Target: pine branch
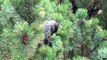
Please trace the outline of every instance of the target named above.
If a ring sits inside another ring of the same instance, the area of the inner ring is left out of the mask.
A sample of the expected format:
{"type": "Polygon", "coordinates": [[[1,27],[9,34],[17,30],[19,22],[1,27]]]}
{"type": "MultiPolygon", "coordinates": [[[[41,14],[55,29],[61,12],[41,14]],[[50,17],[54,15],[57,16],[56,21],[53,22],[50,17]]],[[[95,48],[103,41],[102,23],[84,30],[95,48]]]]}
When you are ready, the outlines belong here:
{"type": "Polygon", "coordinates": [[[96,45],[93,49],[94,50],[89,51],[92,53],[93,52],[98,48],[99,48],[100,45],[103,41],[103,39],[102,39],[99,44],[96,45]]]}
{"type": "Polygon", "coordinates": [[[84,36],[82,26],[85,24],[82,22],[80,22],[79,26],[81,31],[82,39],[82,44],[85,40],[85,37],[84,36]]]}
{"type": "MultiPolygon", "coordinates": [[[[79,22],[79,26],[81,31],[82,38],[81,49],[81,55],[83,55],[84,54],[85,44],[84,45],[85,41],[85,37],[83,33],[83,28],[82,27],[84,24],[83,20],[82,22],[79,22]]],[[[86,45],[87,45],[87,44],[86,43],[86,45]]]]}
{"type": "Polygon", "coordinates": [[[25,18],[23,14],[19,12],[18,8],[16,7],[14,3],[13,4],[13,5],[16,11],[20,16],[21,17],[24,19],[25,19],[26,22],[27,20],[26,16],[25,18]]]}
{"type": "MultiPolygon", "coordinates": [[[[30,24],[36,20],[36,17],[32,18],[26,18],[23,13],[21,13],[18,9],[18,7],[13,3],[15,2],[11,1],[16,11],[20,16],[21,17],[26,21],[27,21],[29,25],[32,25],[30,24]]],[[[32,14],[31,15],[32,11],[31,13],[30,8],[31,5],[30,3],[28,7],[27,5],[28,12],[31,16],[32,14]]]]}
{"type": "MultiPolygon", "coordinates": [[[[106,38],[102,38],[102,40],[98,42],[100,42],[100,43],[94,47],[92,51],[91,50],[91,54],[93,52],[98,48],[99,48],[100,44],[104,41],[107,40],[106,38]]],[[[94,28],[94,32],[92,36],[92,39],[94,39],[95,31],[94,27],[93,30],[94,28]]]]}

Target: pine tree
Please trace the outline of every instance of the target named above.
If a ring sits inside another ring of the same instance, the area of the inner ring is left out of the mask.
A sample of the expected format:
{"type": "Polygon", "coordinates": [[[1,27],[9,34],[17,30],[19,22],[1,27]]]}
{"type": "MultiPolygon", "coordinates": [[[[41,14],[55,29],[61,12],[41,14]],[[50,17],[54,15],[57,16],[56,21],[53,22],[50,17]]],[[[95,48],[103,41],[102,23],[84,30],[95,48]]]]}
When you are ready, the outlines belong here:
{"type": "MultiPolygon", "coordinates": [[[[0,0],[0,60],[102,60],[107,59],[107,51],[106,53],[107,48],[107,44],[106,40],[107,34],[107,30],[103,29],[103,27],[98,24],[102,22],[99,20],[103,19],[98,17],[100,16],[91,16],[89,19],[89,14],[88,12],[87,5],[90,5],[90,2],[95,2],[92,0],[68,0],[24,0],[0,0]],[[71,1],[75,1],[75,3],[73,6],[73,2],[71,1]],[[76,5],[76,10],[74,9],[76,5]]],[[[102,7],[105,8],[105,5],[102,7]]],[[[105,9],[104,12],[106,12],[105,9]]]]}

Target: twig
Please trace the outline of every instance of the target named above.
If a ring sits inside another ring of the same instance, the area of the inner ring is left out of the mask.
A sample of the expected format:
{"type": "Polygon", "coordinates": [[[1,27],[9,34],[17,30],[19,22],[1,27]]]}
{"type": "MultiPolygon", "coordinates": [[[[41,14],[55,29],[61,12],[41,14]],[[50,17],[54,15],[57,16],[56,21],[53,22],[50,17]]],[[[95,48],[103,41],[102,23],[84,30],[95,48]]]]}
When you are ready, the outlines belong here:
{"type": "Polygon", "coordinates": [[[81,48],[81,56],[83,54],[84,48],[85,38],[83,32],[82,25],[79,25],[79,26],[81,30],[82,39],[81,48]]]}
{"type": "Polygon", "coordinates": [[[93,29],[92,40],[94,42],[95,31],[96,31],[92,26],[93,29]]]}
{"type": "Polygon", "coordinates": [[[66,60],[67,57],[66,54],[67,56],[66,52],[66,51],[63,52],[64,60],[66,60]]]}

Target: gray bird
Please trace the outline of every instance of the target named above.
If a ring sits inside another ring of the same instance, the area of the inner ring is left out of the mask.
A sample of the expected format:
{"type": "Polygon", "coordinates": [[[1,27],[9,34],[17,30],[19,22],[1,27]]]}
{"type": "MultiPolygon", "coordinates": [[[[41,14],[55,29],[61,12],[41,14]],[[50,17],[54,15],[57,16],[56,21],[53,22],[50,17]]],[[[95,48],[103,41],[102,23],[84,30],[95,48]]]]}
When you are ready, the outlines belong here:
{"type": "Polygon", "coordinates": [[[45,21],[43,24],[44,28],[45,32],[44,30],[45,34],[44,44],[49,45],[51,48],[52,46],[51,36],[56,32],[57,32],[59,24],[55,21],[53,20],[49,21],[45,21]]]}
{"type": "Polygon", "coordinates": [[[45,21],[44,23],[45,35],[46,36],[51,36],[56,32],[57,32],[59,24],[55,21],[53,20],[49,21],[45,21]]]}

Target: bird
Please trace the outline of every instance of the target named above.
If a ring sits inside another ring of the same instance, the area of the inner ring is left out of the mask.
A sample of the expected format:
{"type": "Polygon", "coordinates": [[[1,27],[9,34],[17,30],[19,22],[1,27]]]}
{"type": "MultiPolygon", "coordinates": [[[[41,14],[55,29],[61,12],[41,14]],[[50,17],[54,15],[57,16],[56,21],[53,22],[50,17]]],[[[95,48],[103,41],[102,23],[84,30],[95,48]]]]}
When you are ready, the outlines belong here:
{"type": "Polygon", "coordinates": [[[48,21],[46,21],[43,23],[45,36],[44,41],[43,39],[44,44],[48,45],[48,46],[52,47],[52,43],[51,36],[55,33],[57,32],[59,25],[56,21],[52,20],[48,21]]]}
{"type": "Polygon", "coordinates": [[[56,21],[52,20],[48,21],[45,21],[43,25],[44,26],[45,34],[46,35],[50,35],[51,36],[55,33],[57,32],[59,25],[56,21]]]}

